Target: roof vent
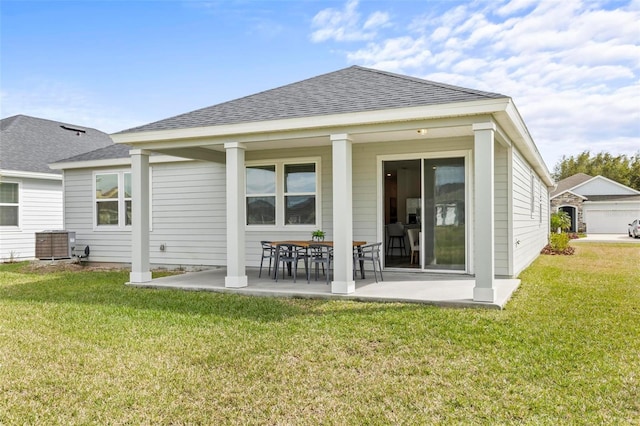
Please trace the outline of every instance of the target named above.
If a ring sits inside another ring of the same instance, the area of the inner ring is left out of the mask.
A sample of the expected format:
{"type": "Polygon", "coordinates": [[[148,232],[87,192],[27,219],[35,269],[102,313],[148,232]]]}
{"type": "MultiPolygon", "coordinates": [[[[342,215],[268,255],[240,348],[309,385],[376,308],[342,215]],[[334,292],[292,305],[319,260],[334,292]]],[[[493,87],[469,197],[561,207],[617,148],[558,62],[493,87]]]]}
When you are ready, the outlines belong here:
{"type": "Polygon", "coordinates": [[[79,136],[82,134],[86,133],[86,130],[84,129],[72,127],[64,125],[61,125],[60,127],[66,130],[72,131],[75,132],[79,136]]]}

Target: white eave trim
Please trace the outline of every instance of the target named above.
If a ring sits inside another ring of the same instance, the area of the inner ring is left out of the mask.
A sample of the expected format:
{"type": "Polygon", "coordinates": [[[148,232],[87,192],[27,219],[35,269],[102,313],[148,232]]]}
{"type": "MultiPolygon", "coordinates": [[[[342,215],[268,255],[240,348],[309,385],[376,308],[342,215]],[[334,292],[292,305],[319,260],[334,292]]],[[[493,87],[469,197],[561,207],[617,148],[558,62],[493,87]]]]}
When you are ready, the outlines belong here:
{"type": "MultiPolygon", "coordinates": [[[[70,169],[101,168],[119,166],[131,166],[131,157],[120,157],[122,158],[94,160],[55,163],[48,165],[53,169],[57,169],[61,170],[70,169]]],[[[196,161],[191,159],[166,155],[150,155],[149,160],[150,164],[196,161]]]]}
{"type": "Polygon", "coordinates": [[[510,101],[509,97],[496,99],[477,101],[381,110],[351,113],[326,115],[225,125],[202,127],[114,134],[110,135],[115,143],[131,144],[205,138],[222,138],[245,134],[267,134],[277,132],[289,132],[336,127],[355,126],[393,122],[399,122],[471,115],[488,114],[505,110],[510,101]]]}
{"type": "Polygon", "coordinates": [[[554,186],[554,182],[521,117],[510,97],[493,99],[433,105],[339,114],[223,125],[203,127],[110,134],[115,143],[127,144],[145,149],[162,149],[167,143],[201,139],[203,145],[222,144],[231,140],[238,140],[239,136],[254,135],[260,136],[257,140],[267,141],[285,135],[290,138],[296,137],[325,136],[337,128],[342,133],[356,134],[360,131],[367,132],[373,130],[369,126],[391,123],[405,123],[470,116],[484,116],[481,120],[486,121],[486,115],[494,115],[497,122],[509,137],[504,140],[512,140],[522,153],[549,189],[554,186]]]}
{"type": "Polygon", "coordinates": [[[25,171],[7,170],[2,169],[0,172],[0,177],[28,178],[33,179],[40,179],[51,180],[62,181],[63,177],[61,174],[48,173],[32,172],[25,171]]]}

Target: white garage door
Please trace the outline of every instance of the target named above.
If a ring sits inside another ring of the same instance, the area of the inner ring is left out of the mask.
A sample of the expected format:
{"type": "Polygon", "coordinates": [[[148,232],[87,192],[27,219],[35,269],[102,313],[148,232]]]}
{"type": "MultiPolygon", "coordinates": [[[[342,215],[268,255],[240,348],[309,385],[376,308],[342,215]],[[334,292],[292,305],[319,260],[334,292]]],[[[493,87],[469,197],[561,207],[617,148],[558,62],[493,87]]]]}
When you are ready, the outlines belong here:
{"type": "Polygon", "coordinates": [[[628,229],[628,224],[635,219],[640,217],[640,205],[625,206],[622,210],[620,204],[607,206],[607,205],[590,206],[584,205],[584,218],[587,228],[587,233],[593,233],[598,234],[602,233],[613,234],[626,234],[628,229]]]}

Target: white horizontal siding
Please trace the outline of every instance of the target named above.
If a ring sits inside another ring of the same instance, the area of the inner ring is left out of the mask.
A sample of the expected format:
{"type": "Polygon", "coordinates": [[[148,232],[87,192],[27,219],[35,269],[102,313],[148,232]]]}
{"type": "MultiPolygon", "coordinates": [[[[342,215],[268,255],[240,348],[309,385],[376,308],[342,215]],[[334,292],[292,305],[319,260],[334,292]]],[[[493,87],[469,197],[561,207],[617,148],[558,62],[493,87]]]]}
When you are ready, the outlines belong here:
{"type": "MultiPolygon", "coordinates": [[[[150,260],[152,264],[195,265],[224,265],[226,261],[225,179],[225,167],[219,163],[191,162],[165,163],[152,165],[152,229],[150,233],[150,260]],[[165,246],[165,251],[160,250],[161,243],[165,246]]],[[[65,225],[67,230],[76,231],[77,246],[89,245],[91,249],[90,261],[102,262],[131,262],[131,233],[129,229],[95,228],[93,214],[93,170],[65,170],[65,225]]],[[[106,172],[110,168],[99,169],[106,172]]]]}
{"type": "Polygon", "coordinates": [[[532,169],[517,149],[513,148],[512,154],[513,180],[513,234],[514,242],[513,275],[517,276],[526,267],[538,256],[541,250],[548,243],[549,212],[548,191],[537,174],[532,169]],[[532,172],[534,177],[534,188],[535,198],[533,215],[531,209],[531,178],[532,172]]]}
{"type": "Polygon", "coordinates": [[[150,262],[157,264],[202,265],[226,265],[226,181],[224,165],[218,163],[194,162],[196,161],[154,165],[152,173],[153,185],[152,215],[153,224],[150,236],[150,262]],[[160,250],[160,245],[165,245],[165,251],[160,250]]]}
{"type": "Polygon", "coordinates": [[[63,228],[62,187],[62,182],[57,180],[49,180],[25,178],[7,178],[6,182],[17,182],[20,186],[19,211],[19,228],[0,227],[0,261],[5,261],[11,259],[33,259],[35,255],[35,233],[45,230],[59,230],[63,228]]]}

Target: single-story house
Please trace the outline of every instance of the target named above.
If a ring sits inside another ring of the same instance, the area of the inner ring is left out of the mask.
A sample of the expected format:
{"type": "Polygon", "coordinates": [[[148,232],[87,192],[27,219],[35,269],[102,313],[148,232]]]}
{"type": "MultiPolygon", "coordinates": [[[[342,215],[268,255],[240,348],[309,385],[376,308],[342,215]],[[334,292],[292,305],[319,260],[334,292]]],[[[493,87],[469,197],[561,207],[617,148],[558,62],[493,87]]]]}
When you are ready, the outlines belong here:
{"type": "Polygon", "coordinates": [[[30,259],[35,256],[35,232],[47,230],[61,230],[63,226],[63,196],[62,171],[49,168],[48,163],[113,144],[109,135],[95,129],[23,115],[17,115],[0,120],[0,261],[30,259]]]}
{"type": "Polygon", "coordinates": [[[226,266],[225,286],[235,288],[249,286],[246,267],[260,265],[261,240],[310,240],[312,231],[322,229],[334,243],[334,270],[331,292],[339,294],[354,293],[352,241],[387,242],[386,225],[397,222],[420,229],[420,251],[412,271],[425,274],[443,273],[475,276],[474,300],[492,302],[495,298],[495,277],[515,277],[536,258],[549,239],[549,191],[554,183],[512,99],[504,95],[469,89],[357,66],[351,67],[124,131],[111,135],[117,145],[60,162],[52,166],[65,171],[65,227],[76,232],[79,244],[91,245],[91,261],[131,261],[130,283],[143,283],[151,281],[150,264],[226,266]]]}
{"type": "Polygon", "coordinates": [[[629,223],[640,217],[640,192],[634,189],[599,175],[594,177],[583,173],[579,173],[559,181],[556,188],[550,193],[551,211],[565,211],[571,219],[571,232],[586,232],[592,234],[608,233],[613,234],[619,234],[626,233],[629,223]]]}

